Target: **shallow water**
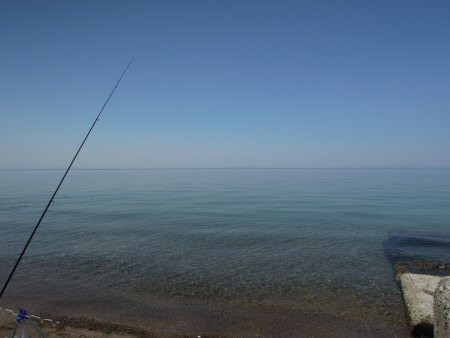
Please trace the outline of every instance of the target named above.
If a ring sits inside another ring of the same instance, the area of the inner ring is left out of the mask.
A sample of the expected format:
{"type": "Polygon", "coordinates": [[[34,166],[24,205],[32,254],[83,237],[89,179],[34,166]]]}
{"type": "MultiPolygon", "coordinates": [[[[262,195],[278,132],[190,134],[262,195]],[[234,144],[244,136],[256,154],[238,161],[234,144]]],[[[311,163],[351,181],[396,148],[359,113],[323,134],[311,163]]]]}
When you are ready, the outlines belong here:
{"type": "MultiPolygon", "coordinates": [[[[390,259],[392,255],[449,263],[450,259],[450,170],[388,169],[219,169],[166,170],[76,170],[71,172],[50,210],[11,286],[10,294],[17,294],[19,289],[36,303],[51,305],[53,310],[64,312],[72,304],[95,295],[97,301],[119,294],[131,303],[147,299],[179,303],[314,310],[330,313],[344,313],[351,317],[375,314],[387,318],[402,311],[401,298],[390,259]]],[[[0,278],[4,279],[63,172],[56,170],[43,171],[0,171],[0,278]]],[[[15,301],[11,297],[6,300],[11,304],[15,301]]]]}

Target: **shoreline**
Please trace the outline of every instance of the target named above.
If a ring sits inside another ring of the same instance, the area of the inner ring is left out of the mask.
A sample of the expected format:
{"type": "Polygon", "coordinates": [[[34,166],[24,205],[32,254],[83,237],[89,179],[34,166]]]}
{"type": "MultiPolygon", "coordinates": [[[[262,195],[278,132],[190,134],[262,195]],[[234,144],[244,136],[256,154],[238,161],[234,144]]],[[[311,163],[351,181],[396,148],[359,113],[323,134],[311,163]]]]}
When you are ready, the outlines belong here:
{"type": "MultiPolygon", "coordinates": [[[[246,298],[239,298],[239,302],[222,303],[192,297],[168,297],[162,294],[155,294],[137,286],[126,289],[122,288],[112,288],[105,285],[75,287],[69,284],[56,284],[48,280],[41,284],[21,278],[17,278],[15,288],[10,289],[4,300],[4,306],[13,309],[18,306],[26,308],[30,313],[60,321],[62,325],[56,329],[46,325],[46,331],[50,337],[89,337],[98,338],[111,334],[118,338],[148,337],[307,337],[328,338],[387,337],[410,338],[411,334],[407,323],[400,292],[394,294],[394,298],[389,299],[381,291],[377,301],[354,289],[332,288],[303,288],[299,296],[302,301],[283,302],[278,298],[270,298],[262,299],[257,302],[245,302],[246,298]]],[[[9,317],[9,330],[14,326],[14,317],[0,314],[0,317],[9,317]]],[[[12,334],[7,329],[3,334],[12,334]]]]}
{"type": "MultiPolygon", "coordinates": [[[[282,309],[227,308],[214,306],[202,307],[191,305],[185,305],[183,309],[155,312],[151,318],[129,318],[118,312],[119,320],[110,320],[107,316],[79,315],[74,314],[54,316],[52,318],[61,322],[55,327],[49,324],[44,324],[44,331],[51,337],[89,337],[96,338],[111,337],[122,338],[143,337],[147,338],[160,337],[239,337],[299,337],[336,338],[344,336],[350,338],[365,337],[369,338],[382,337],[390,337],[407,338],[411,337],[406,321],[402,320],[395,320],[389,321],[379,317],[369,317],[364,320],[349,319],[337,314],[333,315],[322,313],[309,313],[305,311],[282,309]]],[[[11,334],[15,319],[12,315],[6,314],[0,315],[0,335],[6,335],[11,334]]]]}
{"type": "MultiPolygon", "coordinates": [[[[344,293],[340,290],[303,291],[305,299],[294,307],[292,303],[272,303],[269,298],[260,303],[228,303],[204,302],[197,299],[160,297],[142,290],[127,290],[112,288],[76,288],[48,283],[44,284],[24,283],[24,279],[18,279],[16,288],[10,290],[4,301],[5,307],[22,306],[33,314],[60,321],[62,326],[54,330],[51,326],[45,326],[49,337],[106,337],[106,333],[118,338],[145,337],[297,337],[340,338],[344,335],[348,338],[367,337],[392,337],[407,338],[411,337],[401,299],[394,303],[399,305],[380,307],[380,303],[367,302],[362,295],[349,291],[344,293]]],[[[0,314],[0,317],[9,317],[10,329],[14,323],[14,316],[0,314]]],[[[6,330],[3,334],[12,334],[6,330]]]]}

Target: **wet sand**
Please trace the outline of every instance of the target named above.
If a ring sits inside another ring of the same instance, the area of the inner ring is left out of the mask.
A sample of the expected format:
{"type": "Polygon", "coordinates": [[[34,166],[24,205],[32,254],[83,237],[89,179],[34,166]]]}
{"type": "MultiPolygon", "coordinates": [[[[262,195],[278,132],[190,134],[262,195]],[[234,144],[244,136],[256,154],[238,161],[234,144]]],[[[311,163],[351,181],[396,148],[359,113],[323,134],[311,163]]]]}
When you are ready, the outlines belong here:
{"type": "MultiPolygon", "coordinates": [[[[305,337],[322,337],[326,338],[349,337],[411,337],[403,327],[384,323],[360,323],[332,318],[308,316],[299,319],[298,323],[287,323],[284,317],[278,322],[268,314],[265,319],[269,320],[264,324],[252,322],[237,325],[230,330],[210,331],[190,330],[190,332],[180,332],[176,326],[171,326],[178,321],[176,319],[164,329],[156,331],[124,325],[117,324],[92,318],[74,318],[66,317],[62,318],[62,323],[55,327],[44,325],[44,331],[51,337],[91,337],[95,338],[106,337],[187,337],[305,337]]],[[[2,315],[0,321],[0,334],[6,336],[12,332],[14,325],[14,317],[2,315]]],[[[254,319],[249,315],[247,319],[254,319]]],[[[225,321],[234,319],[229,317],[225,321]]]]}
{"type": "MultiPolygon", "coordinates": [[[[107,337],[148,337],[302,337],[345,338],[362,337],[372,338],[379,337],[393,337],[406,338],[410,336],[400,298],[397,306],[387,306],[383,309],[380,305],[365,300],[353,293],[314,292],[312,298],[305,298],[305,302],[295,304],[264,301],[260,303],[228,303],[202,302],[191,299],[170,299],[128,290],[106,288],[102,290],[98,289],[82,288],[79,293],[73,288],[59,287],[50,283],[34,283],[26,284],[18,278],[14,288],[10,289],[2,301],[2,305],[7,308],[24,307],[31,313],[61,321],[61,325],[56,328],[44,327],[50,337],[107,337]]],[[[10,315],[0,313],[2,318],[0,334],[11,334],[15,319],[10,315]]]]}
{"type": "MultiPolygon", "coordinates": [[[[43,327],[44,332],[48,335],[49,338],[57,337],[64,338],[86,338],[90,337],[95,338],[102,338],[106,337],[113,338],[126,338],[139,337],[139,332],[134,332],[130,333],[124,328],[118,327],[111,324],[102,324],[94,325],[88,321],[84,323],[80,322],[79,325],[72,325],[77,323],[73,320],[71,326],[62,324],[54,327],[53,326],[45,325],[43,327]]],[[[0,315],[0,335],[3,337],[10,337],[15,326],[14,317],[7,315],[0,315]]],[[[32,338],[34,335],[29,328],[28,333],[32,338]]]]}
{"type": "MultiPolygon", "coordinates": [[[[320,313],[307,313],[300,310],[236,308],[220,306],[202,306],[186,304],[182,306],[166,306],[162,308],[155,307],[153,313],[147,316],[138,316],[128,317],[124,315],[130,312],[123,308],[114,313],[96,313],[87,309],[84,315],[57,316],[53,317],[62,323],[56,327],[45,325],[45,331],[52,337],[199,337],[321,337],[325,338],[356,337],[396,337],[403,338],[410,337],[406,322],[397,318],[403,316],[393,316],[391,320],[374,316],[366,318],[354,319],[346,318],[345,314],[335,315],[320,313]],[[108,320],[115,317],[114,321],[108,320]]],[[[4,335],[11,334],[14,323],[14,317],[4,313],[1,317],[0,333],[4,335]]]]}
{"type": "MultiPolygon", "coordinates": [[[[31,313],[61,321],[61,325],[56,328],[46,326],[45,331],[52,337],[145,337],[305,337],[342,338],[365,337],[369,338],[382,337],[394,337],[405,338],[410,337],[400,293],[390,299],[380,291],[377,301],[351,290],[338,290],[321,288],[303,289],[299,297],[290,302],[267,298],[259,301],[249,302],[243,298],[238,302],[232,300],[227,302],[207,301],[194,297],[167,297],[167,294],[155,294],[140,288],[111,288],[105,285],[94,286],[53,284],[49,279],[42,283],[17,277],[14,282],[14,287],[9,289],[2,302],[3,306],[9,308],[20,306],[24,307],[31,313]]],[[[0,315],[2,319],[1,334],[11,334],[15,319],[8,314],[0,315]]]]}

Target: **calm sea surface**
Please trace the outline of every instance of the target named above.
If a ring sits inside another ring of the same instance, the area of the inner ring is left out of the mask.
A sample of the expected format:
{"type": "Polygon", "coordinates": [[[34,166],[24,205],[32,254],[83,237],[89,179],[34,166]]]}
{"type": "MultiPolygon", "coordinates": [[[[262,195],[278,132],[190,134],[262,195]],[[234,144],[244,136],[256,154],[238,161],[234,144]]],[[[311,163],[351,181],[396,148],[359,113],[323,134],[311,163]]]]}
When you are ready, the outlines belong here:
{"type": "MultiPolygon", "coordinates": [[[[100,304],[115,295],[128,301],[128,306],[150,300],[160,303],[219,304],[238,307],[256,307],[301,308],[356,316],[364,312],[388,316],[402,312],[401,298],[389,256],[450,263],[450,170],[391,169],[288,169],[168,170],[75,170],[70,173],[33,242],[10,287],[8,305],[14,306],[14,295],[24,294],[35,303],[63,312],[70,306],[95,298],[100,304]]],[[[0,279],[4,280],[63,172],[56,170],[43,171],[0,171],[0,279]]]]}

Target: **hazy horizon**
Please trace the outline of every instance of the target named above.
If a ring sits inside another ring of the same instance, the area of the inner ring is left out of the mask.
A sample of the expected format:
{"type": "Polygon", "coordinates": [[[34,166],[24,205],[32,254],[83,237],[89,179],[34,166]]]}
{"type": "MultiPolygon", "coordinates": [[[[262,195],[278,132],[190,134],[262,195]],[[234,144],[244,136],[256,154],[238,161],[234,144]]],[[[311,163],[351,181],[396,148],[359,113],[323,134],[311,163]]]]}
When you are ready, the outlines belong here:
{"type": "MultiPolygon", "coordinates": [[[[161,167],[145,168],[119,167],[101,168],[97,167],[87,168],[73,167],[69,170],[74,171],[78,170],[82,171],[84,170],[88,171],[90,170],[94,171],[123,170],[137,171],[154,170],[450,170],[450,167],[391,167],[385,166],[387,167],[161,167]]],[[[64,171],[68,169],[62,167],[58,168],[6,168],[0,169],[0,171],[64,171]]]]}

